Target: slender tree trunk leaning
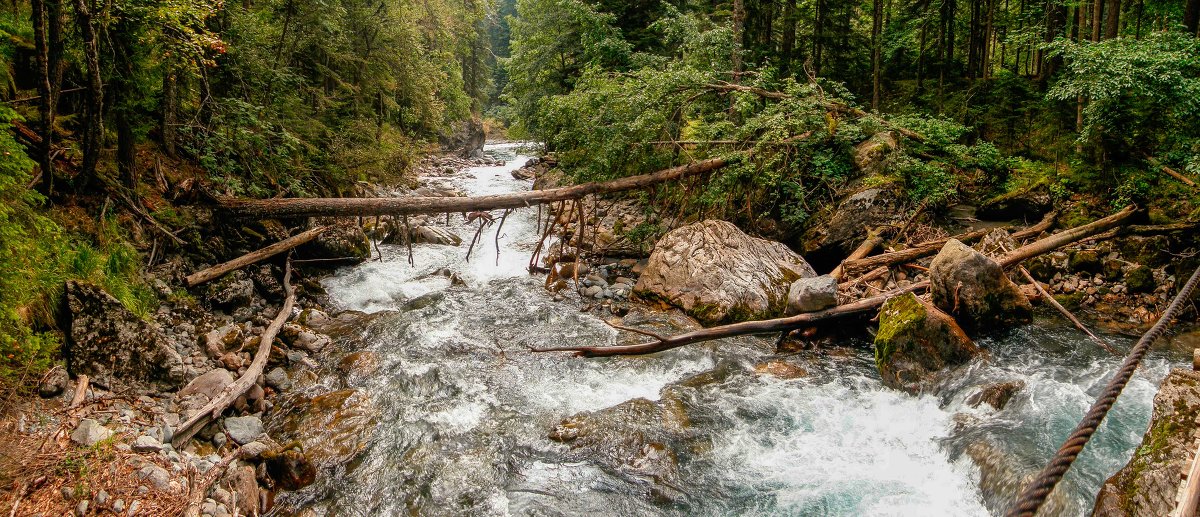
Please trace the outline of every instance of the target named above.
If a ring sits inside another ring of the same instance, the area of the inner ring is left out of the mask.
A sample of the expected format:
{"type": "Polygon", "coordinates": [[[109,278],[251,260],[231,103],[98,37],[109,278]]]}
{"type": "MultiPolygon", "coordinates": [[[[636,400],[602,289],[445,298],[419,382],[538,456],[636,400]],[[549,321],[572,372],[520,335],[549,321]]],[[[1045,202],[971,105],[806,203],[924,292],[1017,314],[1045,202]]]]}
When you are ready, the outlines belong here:
{"type": "Polygon", "coordinates": [[[250,365],[243,374],[214,397],[211,402],[178,427],[171,442],[176,449],[180,448],[188,441],[205,425],[217,418],[243,394],[252,387],[265,368],[276,336],[290,316],[295,302],[295,292],[290,282],[291,268],[290,260],[285,266],[283,286],[286,297],[282,307],[269,325],[261,335],[258,347],[250,365]]]}
{"type": "Polygon", "coordinates": [[[244,255],[224,263],[193,273],[185,278],[185,285],[190,288],[220,277],[227,273],[258,262],[311,241],[331,227],[327,226],[319,226],[265,247],[261,249],[244,255]]]}

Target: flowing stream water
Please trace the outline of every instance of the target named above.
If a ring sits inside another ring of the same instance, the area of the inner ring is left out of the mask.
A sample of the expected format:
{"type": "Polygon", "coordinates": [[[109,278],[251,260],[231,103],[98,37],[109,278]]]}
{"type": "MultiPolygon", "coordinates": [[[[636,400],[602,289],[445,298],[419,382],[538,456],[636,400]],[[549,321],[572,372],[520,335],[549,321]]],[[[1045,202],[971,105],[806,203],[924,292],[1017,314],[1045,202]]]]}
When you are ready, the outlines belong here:
{"type": "MultiPolygon", "coordinates": [[[[466,239],[461,246],[415,245],[412,267],[404,246],[382,246],[383,259],[340,270],[323,282],[337,308],[373,313],[339,341],[377,355],[378,369],[340,382],[365,394],[376,411],[375,426],[359,429],[362,451],[353,462],[323,472],[314,486],[280,497],[281,512],[305,509],[319,515],[962,515],[1001,514],[1025,478],[1040,468],[1059,445],[1119,363],[1074,330],[1048,318],[979,343],[991,353],[957,370],[935,395],[914,396],[881,386],[867,341],[784,356],[776,355],[771,337],[746,337],[690,346],[651,356],[592,359],[528,352],[530,346],[637,342],[638,336],[620,335],[573,297],[555,302],[543,287],[543,279],[525,272],[537,235],[536,209],[513,211],[500,231],[498,254],[494,226],[484,232],[469,262],[463,258],[475,229],[455,216],[450,228],[466,239]],[[1016,380],[1026,383],[1002,411],[965,401],[986,384],[1016,380]],[[564,419],[581,412],[596,412],[580,427],[591,434],[565,444],[547,436],[564,419]],[[778,359],[807,370],[807,375],[789,381],[755,372],[755,364],[778,359]],[[449,267],[466,281],[461,287],[434,271],[449,267]]],[[[1160,351],[1152,353],[1051,501],[1054,515],[1087,515],[1103,480],[1125,464],[1147,427],[1156,386],[1177,356],[1160,351]]],[[[530,184],[509,175],[527,160],[512,143],[486,147],[506,165],[475,168],[441,179],[474,196],[527,189],[530,184]]],[[[624,321],[668,331],[687,328],[691,324],[676,315],[634,310],[624,321]]],[[[1110,337],[1121,350],[1129,349],[1128,338],[1110,337]]],[[[331,389],[332,381],[319,381],[308,390],[331,389]]]]}

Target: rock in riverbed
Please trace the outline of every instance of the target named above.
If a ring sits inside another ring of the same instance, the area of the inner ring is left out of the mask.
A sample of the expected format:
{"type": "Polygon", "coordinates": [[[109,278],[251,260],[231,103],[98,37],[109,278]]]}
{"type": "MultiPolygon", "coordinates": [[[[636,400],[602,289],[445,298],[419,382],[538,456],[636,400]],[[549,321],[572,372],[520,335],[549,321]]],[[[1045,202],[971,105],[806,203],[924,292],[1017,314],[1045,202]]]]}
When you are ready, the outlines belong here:
{"type": "Polygon", "coordinates": [[[912,392],[918,392],[929,383],[935,373],[945,367],[963,363],[980,353],[979,349],[967,336],[952,318],[931,305],[924,302],[910,292],[887,300],[880,310],[878,331],[875,338],[875,359],[884,384],[890,387],[912,392]]]}
{"type": "Polygon", "coordinates": [[[1032,315],[1032,307],[1024,294],[1005,274],[999,263],[955,239],[950,239],[934,259],[930,267],[931,292],[933,302],[938,308],[955,317],[958,323],[967,329],[975,332],[1001,330],[1015,325],[1030,322],[1032,315]]]}
{"type": "Polygon", "coordinates": [[[781,314],[786,307],[788,285],[796,279],[817,276],[803,258],[780,243],[748,236],[732,224],[724,221],[708,220],[679,228],[670,232],[657,243],[646,268],[635,288],[640,295],[663,299],[680,307],[699,320],[710,324],[763,318],[781,314]]]}

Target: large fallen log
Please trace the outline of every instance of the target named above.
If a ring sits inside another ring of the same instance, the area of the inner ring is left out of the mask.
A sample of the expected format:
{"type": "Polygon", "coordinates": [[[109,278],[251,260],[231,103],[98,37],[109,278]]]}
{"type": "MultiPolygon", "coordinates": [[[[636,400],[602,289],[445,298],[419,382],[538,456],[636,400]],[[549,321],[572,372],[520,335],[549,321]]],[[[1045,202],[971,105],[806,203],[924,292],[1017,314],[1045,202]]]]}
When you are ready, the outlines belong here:
{"type": "Polygon", "coordinates": [[[303,217],[402,215],[445,213],[459,213],[518,208],[567,200],[580,199],[590,195],[603,194],[639,189],[664,182],[701,174],[722,168],[732,163],[733,159],[713,158],[644,175],[627,177],[605,182],[596,182],[552,189],[470,197],[400,197],[378,198],[296,198],[274,199],[224,199],[219,201],[219,208],[230,215],[240,218],[299,218],[303,217]]]}
{"type": "Polygon", "coordinates": [[[1117,226],[1128,220],[1136,214],[1136,206],[1130,205],[1117,213],[1090,223],[1057,233],[1017,249],[1007,254],[999,260],[1001,266],[1007,268],[1033,257],[1046,253],[1071,243],[1075,242],[1117,226]]]}
{"type": "Polygon", "coordinates": [[[652,337],[654,341],[633,345],[531,348],[532,352],[554,352],[559,351],[572,352],[581,357],[599,357],[619,355],[642,355],[655,353],[695,343],[742,335],[763,334],[771,334],[798,329],[820,321],[852,315],[873,309],[883,304],[888,298],[909,292],[918,291],[928,287],[929,282],[920,282],[907,287],[891,291],[874,297],[866,298],[820,311],[799,314],[787,317],[765,320],[749,321],[702,329],[668,337],[641,330],[634,331],[652,337]]]}
{"type": "Polygon", "coordinates": [[[241,376],[215,396],[207,405],[181,425],[176,431],[171,441],[173,447],[178,450],[205,425],[219,417],[223,412],[254,385],[258,377],[262,374],[270,355],[274,339],[286,321],[290,318],[295,302],[295,292],[290,282],[291,266],[290,260],[285,266],[283,285],[286,297],[282,307],[270,324],[261,335],[259,344],[251,364],[241,376]]]}
{"type": "Polygon", "coordinates": [[[287,238],[258,250],[241,256],[227,262],[193,273],[185,278],[186,287],[192,287],[215,279],[231,271],[250,265],[301,245],[314,239],[330,227],[325,225],[317,227],[287,238]]]}
{"type": "MultiPolygon", "coordinates": [[[[889,266],[909,262],[935,254],[945,245],[948,239],[940,239],[916,245],[907,249],[854,260],[847,260],[842,264],[846,276],[852,276],[863,271],[869,271],[881,266],[889,266]]],[[[992,229],[982,229],[950,237],[964,242],[968,242],[979,239],[988,234],[992,229]]]]}
{"type": "Polygon", "coordinates": [[[840,282],[845,275],[845,263],[851,261],[862,259],[866,257],[877,247],[883,243],[882,228],[878,228],[869,231],[867,236],[862,243],[833,270],[830,274],[836,281],[840,282]]]}

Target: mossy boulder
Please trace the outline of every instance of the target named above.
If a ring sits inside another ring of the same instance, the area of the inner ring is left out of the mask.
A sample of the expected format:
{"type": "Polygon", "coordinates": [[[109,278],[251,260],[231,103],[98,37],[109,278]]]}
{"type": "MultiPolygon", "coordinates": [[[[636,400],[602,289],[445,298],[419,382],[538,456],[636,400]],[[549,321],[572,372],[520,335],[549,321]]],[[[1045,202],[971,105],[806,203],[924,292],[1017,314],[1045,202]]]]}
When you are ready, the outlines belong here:
{"type": "Polygon", "coordinates": [[[1070,253],[1068,263],[1068,267],[1071,272],[1080,273],[1100,273],[1103,269],[1103,265],[1098,253],[1094,250],[1075,250],[1070,253]]]}
{"type": "Polygon", "coordinates": [[[1098,494],[1093,515],[1110,517],[1172,514],[1179,486],[1180,475],[1190,466],[1189,454],[1195,449],[1194,437],[1198,427],[1197,418],[1200,413],[1200,372],[1183,369],[1173,369],[1164,380],[1154,400],[1152,420],[1142,442],[1126,466],[1107,480],[1098,494]]]}
{"type": "Polygon", "coordinates": [[[976,332],[996,331],[1032,321],[1032,306],[1020,289],[1009,279],[996,261],[954,239],[950,239],[930,264],[930,274],[932,301],[940,309],[954,316],[957,322],[969,331],[976,332]]]}
{"type": "Polygon", "coordinates": [[[645,269],[634,289],[643,298],[661,300],[681,308],[690,315],[707,324],[766,318],[781,315],[787,304],[788,288],[794,280],[816,276],[814,271],[803,258],[781,243],[748,236],[732,224],[724,221],[710,220],[685,226],[669,232],[657,243],[645,269]]]}
{"type": "Polygon", "coordinates": [[[910,293],[887,299],[881,309],[879,317],[879,328],[874,341],[876,363],[884,384],[890,387],[916,393],[928,385],[938,371],[946,367],[964,363],[979,354],[980,350],[957,324],[953,318],[910,293]]]}
{"type": "Polygon", "coordinates": [[[1139,293],[1146,293],[1153,292],[1157,286],[1154,278],[1153,271],[1148,267],[1144,265],[1139,265],[1126,272],[1125,277],[1125,283],[1130,292],[1139,293]]]}

